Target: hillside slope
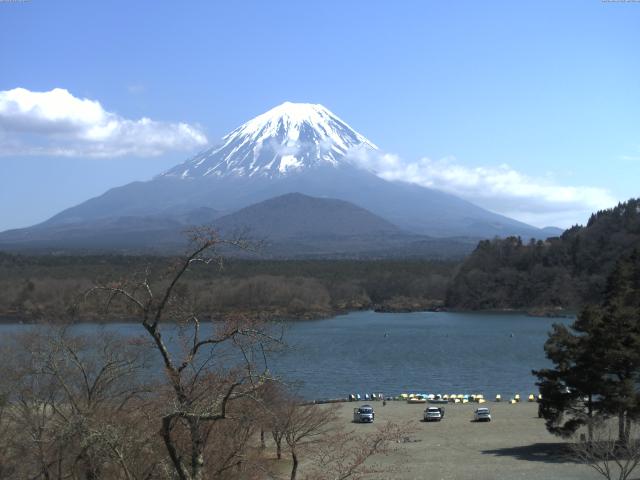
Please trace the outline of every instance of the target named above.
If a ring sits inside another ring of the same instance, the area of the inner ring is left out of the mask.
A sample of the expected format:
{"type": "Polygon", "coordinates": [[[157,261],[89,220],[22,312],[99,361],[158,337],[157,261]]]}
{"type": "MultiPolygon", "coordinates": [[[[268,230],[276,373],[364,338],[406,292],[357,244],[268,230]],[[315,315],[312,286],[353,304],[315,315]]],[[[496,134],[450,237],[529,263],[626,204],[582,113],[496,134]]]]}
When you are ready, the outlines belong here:
{"type": "Polygon", "coordinates": [[[561,308],[575,309],[591,302],[597,302],[601,299],[606,279],[618,259],[631,253],[632,249],[640,247],[640,199],[631,199],[611,209],[600,211],[592,215],[586,226],[576,226],[566,231],[559,237],[551,238],[546,241],[525,242],[515,237],[482,241],[462,265],[447,293],[447,303],[449,307],[465,309],[538,309],[549,312],[561,308]]]}

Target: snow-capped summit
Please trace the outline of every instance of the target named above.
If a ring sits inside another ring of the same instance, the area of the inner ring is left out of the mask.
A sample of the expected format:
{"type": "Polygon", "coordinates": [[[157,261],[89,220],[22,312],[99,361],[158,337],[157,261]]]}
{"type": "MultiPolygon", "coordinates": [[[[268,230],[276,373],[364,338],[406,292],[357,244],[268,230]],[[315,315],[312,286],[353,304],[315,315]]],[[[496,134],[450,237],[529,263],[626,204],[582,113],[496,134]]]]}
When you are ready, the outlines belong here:
{"type": "Polygon", "coordinates": [[[223,145],[204,151],[187,161],[165,172],[164,176],[188,178],[214,176],[249,176],[268,177],[285,176],[304,169],[322,166],[336,166],[349,161],[347,157],[351,149],[378,149],[373,143],[353,129],[344,121],[320,104],[298,103],[286,102],[252,119],[223,137],[223,145]]]}

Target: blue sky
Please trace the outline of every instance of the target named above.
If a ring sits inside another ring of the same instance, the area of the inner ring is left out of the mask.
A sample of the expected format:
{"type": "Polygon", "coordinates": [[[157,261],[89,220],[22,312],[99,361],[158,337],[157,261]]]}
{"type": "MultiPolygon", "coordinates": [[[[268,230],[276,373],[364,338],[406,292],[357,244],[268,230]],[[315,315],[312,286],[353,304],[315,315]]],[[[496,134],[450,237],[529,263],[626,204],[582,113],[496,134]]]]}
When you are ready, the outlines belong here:
{"type": "Polygon", "coordinates": [[[53,130],[39,119],[20,117],[0,104],[0,230],[33,224],[114,186],[151,177],[186,158],[245,121],[285,101],[322,103],[387,152],[387,162],[379,166],[387,177],[416,182],[450,191],[491,209],[540,226],[552,224],[564,227],[586,221],[588,212],[640,194],[640,3],[590,0],[575,1],[339,2],[173,2],[145,1],[74,2],[0,2],[0,93],[19,90],[20,95],[65,88],[69,95],[51,108],[67,109],[65,99],[76,102],[83,122],[94,113],[80,108],[81,98],[100,103],[98,114],[115,124],[119,133],[105,133],[83,123],[82,130],[53,130]],[[99,150],[86,146],[100,136],[99,150]],[[140,145],[130,146],[134,138],[144,138],[140,145]]]}

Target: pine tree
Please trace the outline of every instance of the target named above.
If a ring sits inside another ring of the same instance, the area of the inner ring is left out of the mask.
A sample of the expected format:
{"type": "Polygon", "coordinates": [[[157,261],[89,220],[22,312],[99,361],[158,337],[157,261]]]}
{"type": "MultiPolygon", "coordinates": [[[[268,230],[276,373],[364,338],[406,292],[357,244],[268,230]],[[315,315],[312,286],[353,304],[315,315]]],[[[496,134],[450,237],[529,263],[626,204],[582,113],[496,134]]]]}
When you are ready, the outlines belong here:
{"type": "Polygon", "coordinates": [[[640,418],[640,251],[636,250],[627,258],[619,261],[608,279],[604,302],[598,306],[585,308],[571,326],[555,325],[545,345],[546,356],[554,363],[554,368],[535,371],[542,396],[540,408],[549,431],[562,436],[570,436],[583,425],[588,425],[590,438],[592,434],[593,419],[596,414],[600,417],[617,416],[619,420],[619,437],[621,441],[627,439],[631,422],[640,418]]]}
{"type": "Polygon", "coordinates": [[[605,385],[603,402],[607,413],[619,416],[619,439],[623,441],[627,438],[631,421],[640,417],[640,394],[639,390],[640,372],[640,250],[635,250],[629,258],[619,261],[608,280],[603,309],[603,321],[596,333],[602,358],[605,385]]]}
{"type": "Polygon", "coordinates": [[[574,323],[569,327],[559,324],[554,325],[545,346],[546,355],[556,366],[552,369],[545,369],[532,372],[540,378],[538,384],[542,398],[540,408],[548,430],[553,433],[565,437],[572,436],[580,426],[588,425],[590,438],[592,433],[593,417],[603,409],[600,399],[600,394],[603,388],[602,369],[597,357],[599,350],[593,348],[597,342],[592,332],[603,321],[599,311],[593,308],[585,308],[574,323]]]}

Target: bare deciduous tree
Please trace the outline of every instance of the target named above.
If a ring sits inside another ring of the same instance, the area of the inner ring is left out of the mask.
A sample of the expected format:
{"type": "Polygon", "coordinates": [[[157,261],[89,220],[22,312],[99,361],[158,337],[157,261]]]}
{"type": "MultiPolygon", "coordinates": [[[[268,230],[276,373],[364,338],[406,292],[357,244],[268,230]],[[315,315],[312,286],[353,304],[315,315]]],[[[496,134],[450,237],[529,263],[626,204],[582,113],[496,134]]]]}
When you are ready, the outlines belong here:
{"type": "Polygon", "coordinates": [[[163,479],[198,480],[209,479],[226,480],[264,478],[269,469],[264,440],[260,443],[259,432],[272,431],[279,447],[292,456],[291,479],[299,478],[303,469],[309,478],[328,479],[359,478],[370,473],[389,471],[372,465],[369,458],[392,450],[405,428],[388,425],[364,436],[342,431],[336,422],[333,406],[303,405],[269,376],[266,359],[271,346],[281,341],[269,335],[264,324],[253,316],[236,315],[205,321],[194,306],[197,302],[184,284],[197,267],[220,261],[215,249],[227,245],[244,247],[243,241],[225,242],[212,231],[199,231],[193,237],[195,248],[164,276],[152,276],[150,269],[124,280],[94,286],[85,292],[86,302],[71,309],[75,314],[100,313],[100,309],[136,316],[143,330],[143,336],[135,338],[104,334],[85,336],[74,333],[74,327],[55,330],[35,330],[2,347],[0,368],[0,477],[46,480],[94,480],[103,479],[150,480],[163,479]]]}
{"type": "Polygon", "coordinates": [[[151,453],[154,447],[153,434],[138,413],[147,402],[148,385],[140,382],[145,365],[145,347],[105,332],[101,335],[89,337],[71,334],[63,330],[31,332],[15,337],[11,343],[3,345],[2,384],[6,399],[4,426],[12,433],[3,447],[14,478],[42,478],[46,479],[77,478],[94,479],[112,476],[131,480],[148,478],[159,464],[158,456],[151,453]]]}
{"type": "Polygon", "coordinates": [[[209,476],[208,471],[216,471],[217,467],[207,463],[206,455],[212,423],[230,418],[230,405],[235,401],[253,396],[268,377],[265,348],[273,339],[266,334],[262,322],[242,316],[228,317],[212,322],[205,328],[182,283],[195,265],[222,261],[216,250],[227,246],[244,248],[247,244],[243,240],[225,241],[213,230],[197,230],[191,238],[194,246],[190,254],[179,260],[163,282],[153,282],[148,271],[137,280],[119,282],[95,287],[87,292],[87,296],[103,293],[106,307],[119,300],[128,304],[153,342],[154,348],[161,358],[165,380],[162,394],[165,404],[159,419],[161,436],[177,478],[181,480],[199,480],[209,476]],[[174,348],[166,341],[163,323],[168,321],[178,325],[183,349],[174,348]]]}
{"type": "MultiPolygon", "coordinates": [[[[280,440],[284,440],[290,455],[292,463],[290,476],[291,480],[296,480],[300,463],[301,455],[314,451],[326,438],[331,429],[335,428],[336,410],[335,406],[302,405],[295,398],[291,397],[276,406],[272,413],[272,431],[278,433],[280,440]]],[[[278,455],[280,455],[280,444],[278,443],[278,455]]]]}
{"type": "Polygon", "coordinates": [[[414,430],[409,424],[398,424],[389,422],[377,428],[373,432],[362,434],[356,434],[352,431],[338,430],[325,437],[324,441],[318,444],[312,453],[310,472],[305,478],[309,480],[358,480],[374,474],[391,476],[396,469],[390,465],[380,465],[373,463],[375,457],[389,454],[398,450],[404,442],[408,441],[414,430]]]}
{"type": "Polygon", "coordinates": [[[588,466],[608,480],[627,480],[640,462],[640,440],[637,425],[631,424],[627,430],[628,434],[621,441],[616,432],[616,428],[611,426],[611,422],[604,421],[596,424],[592,427],[593,437],[591,441],[582,438],[577,442],[570,445],[572,458],[580,463],[588,466]]]}
{"type": "Polygon", "coordinates": [[[344,429],[337,413],[339,407],[335,405],[302,404],[299,398],[287,391],[283,385],[275,382],[268,382],[261,392],[263,400],[262,407],[265,413],[262,420],[265,429],[271,431],[276,448],[277,458],[281,460],[283,448],[291,457],[290,479],[294,480],[301,477],[310,480],[339,480],[353,478],[359,479],[374,474],[389,474],[394,471],[394,467],[374,465],[371,458],[398,450],[415,430],[408,424],[399,425],[392,423],[385,424],[366,434],[359,434],[344,429]]]}

